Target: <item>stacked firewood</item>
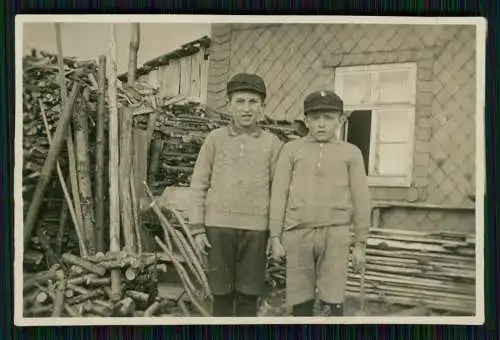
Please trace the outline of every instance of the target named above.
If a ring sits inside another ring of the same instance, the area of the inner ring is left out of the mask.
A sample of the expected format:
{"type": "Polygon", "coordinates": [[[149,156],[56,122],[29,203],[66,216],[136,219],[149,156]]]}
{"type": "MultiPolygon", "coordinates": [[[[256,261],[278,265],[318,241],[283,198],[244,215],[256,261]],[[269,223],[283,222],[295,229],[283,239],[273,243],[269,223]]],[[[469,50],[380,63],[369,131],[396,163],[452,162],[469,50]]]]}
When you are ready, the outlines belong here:
{"type": "MultiPolygon", "coordinates": [[[[33,50],[30,55],[26,55],[23,59],[23,204],[25,216],[31,203],[33,194],[40,179],[42,169],[49,153],[51,145],[50,137],[55,135],[63,110],[63,97],[61,89],[60,72],[64,74],[66,92],[70,92],[76,82],[84,89],[78,97],[72,109],[86,121],[86,131],[88,139],[88,156],[92,161],[95,157],[95,132],[98,97],[98,66],[96,61],[80,61],[70,58],[65,58],[60,68],[57,55],[52,54],[41,51],[33,50]]],[[[40,255],[51,249],[60,255],[61,249],[68,251],[78,251],[78,239],[64,226],[69,222],[70,217],[64,197],[58,172],[54,171],[44,195],[44,201],[37,218],[38,223],[28,248],[25,264],[27,270],[40,270],[40,255]]],[[[70,159],[66,144],[63,144],[57,158],[62,177],[66,179],[69,186],[69,167],[70,159]]],[[[73,119],[73,128],[78,131],[81,126],[77,126],[78,119],[73,119]]],[[[90,167],[90,177],[94,178],[94,167],[90,167]]],[[[42,266],[47,263],[43,261],[42,266]]]]}
{"type": "MultiPolygon", "coordinates": [[[[366,249],[366,261],[364,277],[365,283],[364,293],[367,300],[406,306],[419,306],[424,305],[433,310],[470,315],[475,314],[475,242],[474,235],[441,232],[429,233],[377,228],[370,231],[366,249]]],[[[282,287],[286,286],[285,275],[285,265],[270,262],[267,274],[267,282],[276,287],[282,287]]],[[[347,288],[347,296],[360,297],[360,291],[361,273],[354,273],[351,266],[349,273],[347,288]]]]}
{"type": "MultiPolygon", "coordinates": [[[[24,199],[29,201],[37,179],[49,150],[49,143],[42,116],[42,109],[45,114],[51,134],[54,134],[63,108],[59,86],[57,60],[57,56],[43,52],[33,50],[31,55],[26,56],[23,60],[23,189],[24,199]]],[[[97,87],[96,83],[97,71],[97,63],[93,61],[89,62],[82,62],[68,58],[64,60],[66,84],[69,93],[74,82],[84,83],[88,88],[88,100],[80,100],[79,110],[83,110],[88,118],[89,125],[94,128],[96,119],[95,115],[97,102],[97,87]]],[[[60,159],[61,167],[66,168],[68,159],[65,155],[66,150],[62,150],[60,159]]],[[[95,150],[91,146],[90,151],[95,150]]]]}

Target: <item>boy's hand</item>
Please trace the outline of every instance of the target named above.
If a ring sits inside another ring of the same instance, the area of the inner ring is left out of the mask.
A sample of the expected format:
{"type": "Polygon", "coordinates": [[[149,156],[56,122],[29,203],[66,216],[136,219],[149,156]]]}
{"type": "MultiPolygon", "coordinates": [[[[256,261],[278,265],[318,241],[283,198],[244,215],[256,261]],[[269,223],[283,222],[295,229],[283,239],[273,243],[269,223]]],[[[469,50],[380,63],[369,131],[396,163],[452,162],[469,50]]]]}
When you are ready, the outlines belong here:
{"type": "Polygon", "coordinates": [[[285,256],[285,250],[279,238],[275,237],[277,238],[271,238],[271,255],[274,261],[281,261],[285,256]]]}
{"type": "Polygon", "coordinates": [[[352,262],[353,268],[355,272],[359,272],[361,269],[365,264],[365,247],[363,243],[356,243],[353,249],[352,256],[352,262]]]}
{"type": "Polygon", "coordinates": [[[211,246],[208,240],[206,233],[200,233],[195,236],[195,242],[198,248],[203,255],[207,255],[207,251],[206,250],[207,248],[211,248],[211,246]]]}

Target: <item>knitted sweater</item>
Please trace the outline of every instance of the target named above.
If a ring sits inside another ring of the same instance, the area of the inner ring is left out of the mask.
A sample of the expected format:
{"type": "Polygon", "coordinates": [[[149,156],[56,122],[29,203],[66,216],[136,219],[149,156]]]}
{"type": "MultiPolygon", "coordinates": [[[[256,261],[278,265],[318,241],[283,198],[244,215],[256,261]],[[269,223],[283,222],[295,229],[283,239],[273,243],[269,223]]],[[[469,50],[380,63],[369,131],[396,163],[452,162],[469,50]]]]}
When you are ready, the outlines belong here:
{"type": "Polygon", "coordinates": [[[242,131],[231,125],[212,131],[206,138],[199,153],[191,180],[192,200],[190,207],[190,222],[193,234],[205,231],[203,226],[218,227],[225,227],[252,230],[268,230],[270,191],[274,169],[283,143],[274,135],[258,128],[249,133],[242,131]]]}
{"type": "Polygon", "coordinates": [[[367,234],[370,224],[370,195],[362,155],[357,147],[349,143],[337,141],[322,143],[316,141],[309,135],[304,138],[289,143],[284,146],[278,161],[272,186],[272,191],[270,213],[270,229],[271,237],[280,237],[283,231],[298,227],[311,227],[353,224],[356,241],[366,241],[367,234]]]}

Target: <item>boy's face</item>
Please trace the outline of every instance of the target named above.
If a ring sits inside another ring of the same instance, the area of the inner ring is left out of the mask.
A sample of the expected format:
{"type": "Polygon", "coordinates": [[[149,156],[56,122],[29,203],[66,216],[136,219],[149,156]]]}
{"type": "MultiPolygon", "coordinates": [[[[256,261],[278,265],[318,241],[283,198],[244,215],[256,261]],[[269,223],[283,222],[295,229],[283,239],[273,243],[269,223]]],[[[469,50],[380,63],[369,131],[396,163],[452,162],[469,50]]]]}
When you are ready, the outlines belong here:
{"type": "Polygon", "coordinates": [[[342,117],[341,112],[337,111],[319,111],[315,112],[312,112],[306,115],[305,121],[313,138],[321,142],[325,142],[330,140],[337,135],[339,129],[342,125],[342,117]]]}
{"type": "Polygon", "coordinates": [[[263,104],[261,96],[257,94],[250,92],[243,91],[241,92],[236,92],[231,95],[229,103],[229,108],[236,126],[243,128],[248,128],[256,125],[257,121],[262,110],[263,104]]]}

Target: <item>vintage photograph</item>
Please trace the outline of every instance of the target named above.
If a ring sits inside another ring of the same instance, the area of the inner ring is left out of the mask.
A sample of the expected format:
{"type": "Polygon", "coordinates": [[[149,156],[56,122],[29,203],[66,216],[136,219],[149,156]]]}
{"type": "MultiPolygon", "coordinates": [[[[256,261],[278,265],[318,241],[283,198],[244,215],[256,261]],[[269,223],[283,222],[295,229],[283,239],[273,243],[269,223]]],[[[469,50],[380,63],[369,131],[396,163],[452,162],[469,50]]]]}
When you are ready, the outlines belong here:
{"type": "Polygon", "coordinates": [[[483,320],[484,89],[485,21],[475,18],[294,17],[281,17],[139,16],[30,16],[16,16],[16,68],[17,86],[15,182],[15,323],[21,325],[236,323],[428,323],[477,323],[483,320]]]}

